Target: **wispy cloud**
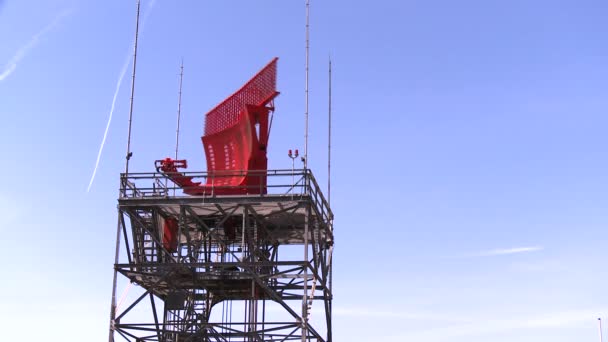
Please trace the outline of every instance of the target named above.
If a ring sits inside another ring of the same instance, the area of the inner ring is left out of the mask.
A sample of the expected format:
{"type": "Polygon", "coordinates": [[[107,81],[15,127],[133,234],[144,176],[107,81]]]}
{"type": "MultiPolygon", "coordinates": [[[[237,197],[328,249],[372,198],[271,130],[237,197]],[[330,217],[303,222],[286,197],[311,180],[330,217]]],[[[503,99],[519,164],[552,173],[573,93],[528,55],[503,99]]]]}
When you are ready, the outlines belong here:
{"type": "Polygon", "coordinates": [[[3,228],[7,228],[11,227],[10,225],[18,221],[24,214],[26,210],[26,205],[22,202],[21,198],[12,195],[4,194],[0,193],[0,215],[4,223],[0,225],[0,232],[3,228]]]}
{"type": "Polygon", "coordinates": [[[387,309],[381,309],[374,307],[336,307],[333,311],[334,315],[341,320],[352,318],[360,318],[367,319],[371,322],[382,321],[386,324],[399,324],[408,329],[399,329],[402,333],[381,337],[382,341],[415,341],[436,342],[454,340],[461,338],[481,337],[505,333],[519,333],[523,331],[536,330],[540,332],[550,329],[558,329],[582,325],[595,324],[597,317],[608,310],[604,308],[566,308],[552,312],[531,312],[527,314],[506,315],[495,312],[487,314],[479,313],[472,314],[444,312],[404,311],[399,308],[387,309]]]}
{"type": "Polygon", "coordinates": [[[332,312],[337,316],[368,318],[407,320],[438,321],[445,322],[472,323],[473,320],[455,315],[443,315],[439,313],[421,312],[409,312],[401,310],[381,309],[376,308],[358,307],[343,308],[337,307],[339,308],[334,308],[332,312]]]}
{"type": "MultiPolygon", "coordinates": [[[[102,140],[98,152],[93,172],[89,183],[87,188],[87,192],[89,192],[91,188],[93,183],[99,166],[100,160],[102,153],[107,137],[115,108],[117,97],[119,92],[125,75],[128,67],[131,61],[131,52],[128,52],[120,72],[115,89],[110,110],[108,119],[102,140]]],[[[144,15],[142,22],[142,26],[139,33],[143,32],[143,27],[157,0],[151,0],[151,1],[144,15]]]]}
{"type": "Polygon", "coordinates": [[[545,249],[541,246],[525,246],[523,247],[514,247],[510,248],[494,249],[480,252],[475,255],[477,256],[495,256],[508,255],[525,253],[536,252],[545,249]]]}
{"type": "Polygon", "coordinates": [[[37,33],[28,41],[20,48],[17,51],[5,66],[0,75],[0,82],[4,80],[14,72],[21,61],[39,42],[41,38],[51,30],[65,17],[73,11],[71,10],[64,10],[57,15],[51,22],[37,33]]]}
{"type": "Polygon", "coordinates": [[[594,324],[599,312],[605,312],[605,308],[600,310],[573,310],[533,315],[534,316],[512,318],[510,317],[494,319],[482,318],[475,319],[473,323],[443,325],[439,328],[435,327],[433,329],[413,331],[402,335],[383,338],[383,340],[392,341],[401,341],[405,340],[420,341],[445,341],[459,337],[466,337],[481,336],[500,333],[515,332],[527,329],[552,329],[569,327],[584,324],[594,324]]]}

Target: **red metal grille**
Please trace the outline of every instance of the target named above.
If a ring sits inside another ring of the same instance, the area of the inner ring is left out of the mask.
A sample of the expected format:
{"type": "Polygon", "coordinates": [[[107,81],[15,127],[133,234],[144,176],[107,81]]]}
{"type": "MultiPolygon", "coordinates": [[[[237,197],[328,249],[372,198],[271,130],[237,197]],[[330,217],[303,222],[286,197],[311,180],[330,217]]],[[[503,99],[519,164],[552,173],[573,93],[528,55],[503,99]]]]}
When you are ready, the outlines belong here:
{"type": "Polygon", "coordinates": [[[275,58],[262,69],[249,81],[240,89],[206,114],[204,135],[207,136],[217,133],[235,125],[238,121],[241,113],[246,105],[255,105],[259,106],[264,105],[276,95],[276,84],[277,62],[278,58],[275,58]]]}

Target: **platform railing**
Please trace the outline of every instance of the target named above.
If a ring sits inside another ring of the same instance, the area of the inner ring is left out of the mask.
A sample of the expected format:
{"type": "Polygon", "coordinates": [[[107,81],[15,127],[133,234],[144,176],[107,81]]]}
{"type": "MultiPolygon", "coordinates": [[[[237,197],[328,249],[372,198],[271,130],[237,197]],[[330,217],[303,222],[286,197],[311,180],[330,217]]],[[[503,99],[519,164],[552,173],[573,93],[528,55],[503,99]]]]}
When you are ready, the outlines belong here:
{"type": "Polygon", "coordinates": [[[205,186],[205,190],[201,195],[192,196],[183,192],[188,188],[182,188],[175,184],[168,175],[158,172],[121,174],[119,199],[165,198],[173,198],[200,197],[204,198],[225,197],[260,196],[282,196],[292,199],[300,199],[308,196],[315,204],[324,221],[329,222],[333,219],[333,214],[311,170],[299,169],[295,170],[287,169],[271,170],[225,171],[212,173],[206,172],[182,172],[179,176],[192,177],[192,182],[199,182],[205,186]],[[234,177],[244,177],[255,180],[259,176],[259,181],[250,182],[255,185],[240,185],[236,186],[224,185],[224,180],[234,177]],[[221,190],[233,190],[237,189],[243,194],[235,195],[217,195],[227,191],[221,190]]]}

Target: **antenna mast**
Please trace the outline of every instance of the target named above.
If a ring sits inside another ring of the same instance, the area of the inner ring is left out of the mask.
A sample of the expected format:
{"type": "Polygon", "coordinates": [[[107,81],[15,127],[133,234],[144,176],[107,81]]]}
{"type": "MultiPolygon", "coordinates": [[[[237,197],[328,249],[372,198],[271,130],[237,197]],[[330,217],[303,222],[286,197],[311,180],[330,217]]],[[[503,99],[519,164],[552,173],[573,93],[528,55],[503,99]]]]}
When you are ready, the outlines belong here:
{"type": "Polygon", "coordinates": [[[329,77],[329,82],[328,89],[329,93],[328,98],[328,186],[328,204],[331,204],[331,142],[332,120],[332,68],[331,55],[329,58],[329,71],[328,69],[329,77]]]}
{"type": "Polygon", "coordinates": [[[175,158],[177,161],[178,157],[179,137],[180,124],[181,108],[181,106],[182,86],[183,76],[183,57],[182,59],[180,69],[180,76],[179,89],[178,102],[177,119],[176,140],[175,158]]]}
{"type": "Polygon", "coordinates": [[[304,159],[304,163],[303,161],[305,171],[307,170],[308,156],[308,127],[309,105],[309,16],[310,0],[306,0],[306,55],[305,78],[305,142],[304,159]]]}
{"type": "Polygon", "coordinates": [[[138,33],[139,27],[140,5],[140,0],[138,0],[137,3],[136,28],[135,33],[134,54],[133,59],[133,68],[131,89],[130,108],[129,115],[128,134],[127,149],[126,160],[125,173],[128,177],[129,165],[129,161],[133,153],[130,151],[131,135],[132,121],[133,109],[134,97],[135,81],[136,67],[137,55],[138,33]]]}

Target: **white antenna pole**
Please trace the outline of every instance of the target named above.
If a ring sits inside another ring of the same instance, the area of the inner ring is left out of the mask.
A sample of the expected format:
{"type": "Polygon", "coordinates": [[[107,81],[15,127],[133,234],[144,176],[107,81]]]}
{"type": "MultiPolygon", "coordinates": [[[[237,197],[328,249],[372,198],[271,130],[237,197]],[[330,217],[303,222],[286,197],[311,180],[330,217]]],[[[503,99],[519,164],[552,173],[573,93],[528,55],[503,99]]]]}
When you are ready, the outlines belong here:
{"type": "Polygon", "coordinates": [[[126,160],[125,173],[128,177],[129,165],[129,161],[133,153],[130,150],[131,137],[132,119],[133,112],[134,94],[135,85],[136,65],[137,55],[138,33],[139,27],[140,5],[140,0],[138,0],[137,3],[136,28],[135,33],[134,54],[133,59],[133,68],[131,89],[130,108],[129,115],[128,134],[127,149],[126,160]]]}
{"type": "Polygon", "coordinates": [[[598,318],[599,326],[599,332],[600,342],[603,342],[603,338],[602,327],[601,318],[598,318]]]}
{"type": "Polygon", "coordinates": [[[305,138],[304,161],[304,168],[306,173],[308,162],[308,127],[309,105],[309,16],[310,0],[306,0],[306,56],[305,79],[305,138]]]}
{"type": "Polygon", "coordinates": [[[180,76],[179,89],[178,102],[177,119],[176,140],[175,158],[177,161],[178,157],[179,137],[180,124],[181,108],[181,106],[182,86],[183,76],[183,57],[182,59],[180,69],[180,76]]]}
{"type": "Polygon", "coordinates": [[[332,120],[332,68],[331,55],[329,58],[329,84],[328,89],[329,93],[328,98],[328,204],[331,204],[331,142],[332,120]]]}

